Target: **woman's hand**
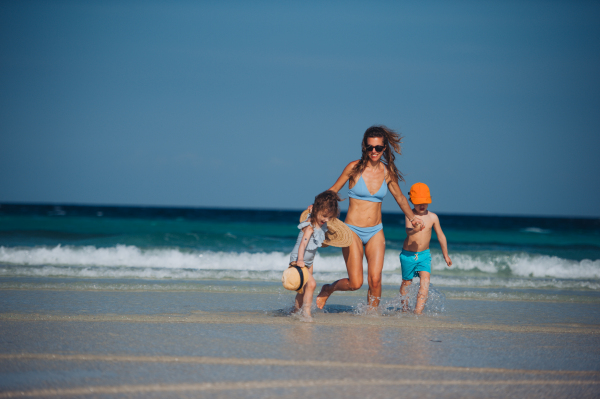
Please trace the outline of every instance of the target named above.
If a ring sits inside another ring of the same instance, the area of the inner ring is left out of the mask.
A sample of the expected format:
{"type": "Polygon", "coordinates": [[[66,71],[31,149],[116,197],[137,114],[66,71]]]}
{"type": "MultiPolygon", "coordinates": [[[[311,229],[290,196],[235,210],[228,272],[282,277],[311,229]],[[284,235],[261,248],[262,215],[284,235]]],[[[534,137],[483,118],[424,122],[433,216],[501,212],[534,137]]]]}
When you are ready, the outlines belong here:
{"type": "Polygon", "coordinates": [[[415,216],[413,220],[411,222],[413,226],[413,228],[417,229],[417,231],[420,231],[424,229],[425,227],[424,223],[419,217],[415,216]]]}
{"type": "Polygon", "coordinates": [[[296,265],[300,267],[306,267],[305,263],[303,262],[305,261],[296,261],[296,265]]]}

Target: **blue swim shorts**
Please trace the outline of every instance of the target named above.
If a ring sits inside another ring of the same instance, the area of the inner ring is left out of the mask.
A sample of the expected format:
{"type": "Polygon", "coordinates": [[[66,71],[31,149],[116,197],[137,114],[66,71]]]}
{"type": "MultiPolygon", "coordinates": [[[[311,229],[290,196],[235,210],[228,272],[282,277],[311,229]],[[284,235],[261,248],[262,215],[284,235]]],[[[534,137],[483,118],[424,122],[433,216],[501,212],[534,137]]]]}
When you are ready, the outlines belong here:
{"type": "Polygon", "coordinates": [[[419,252],[412,252],[403,249],[400,255],[400,260],[403,280],[412,280],[416,275],[417,277],[419,271],[423,271],[431,273],[431,255],[429,249],[419,252]]]}

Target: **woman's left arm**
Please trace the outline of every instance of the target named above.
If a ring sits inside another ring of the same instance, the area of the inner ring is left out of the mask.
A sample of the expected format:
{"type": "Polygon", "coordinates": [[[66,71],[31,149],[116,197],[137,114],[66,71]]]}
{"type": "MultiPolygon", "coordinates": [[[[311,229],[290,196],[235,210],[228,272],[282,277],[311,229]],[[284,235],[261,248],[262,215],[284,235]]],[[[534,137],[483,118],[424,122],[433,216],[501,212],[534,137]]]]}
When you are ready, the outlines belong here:
{"type": "Polygon", "coordinates": [[[399,206],[411,223],[415,226],[420,225],[421,227],[419,231],[424,227],[424,224],[420,218],[414,215],[408,201],[402,192],[397,182],[391,179],[388,183],[388,188],[390,192],[395,199],[399,206]]]}

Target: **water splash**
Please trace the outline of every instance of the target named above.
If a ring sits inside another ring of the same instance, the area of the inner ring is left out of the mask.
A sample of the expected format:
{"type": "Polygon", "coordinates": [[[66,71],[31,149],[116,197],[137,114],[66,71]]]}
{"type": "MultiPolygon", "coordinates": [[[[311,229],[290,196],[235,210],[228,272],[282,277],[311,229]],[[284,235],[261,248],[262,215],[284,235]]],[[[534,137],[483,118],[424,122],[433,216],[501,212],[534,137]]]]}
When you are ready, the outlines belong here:
{"type": "MultiPolygon", "coordinates": [[[[391,316],[415,312],[414,311],[416,304],[417,296],[420,286],[420,279],[416,278],[411,285],[407,287],[407,291],[406,295],[399,294],[391,300],[381,304],[380,307],[382,315],[391,316]]],[[[444,294],[439,291],[430,283],[428,295],[428,298],[423,311],[423,314],[434,315],[444,313],[446,308],[446,298],[444,294]]]]}

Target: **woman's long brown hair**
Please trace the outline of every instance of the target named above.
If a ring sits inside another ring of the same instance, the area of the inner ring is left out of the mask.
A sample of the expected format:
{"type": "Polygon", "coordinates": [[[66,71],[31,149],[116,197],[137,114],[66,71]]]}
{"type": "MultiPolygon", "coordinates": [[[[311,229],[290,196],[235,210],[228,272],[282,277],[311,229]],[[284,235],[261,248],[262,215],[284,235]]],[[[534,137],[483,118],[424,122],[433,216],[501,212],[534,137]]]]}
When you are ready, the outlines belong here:
{"type": "Polygon", "coordinates": [[[401,148],[400,144],[402,139],[401,135],[383,125],[376,125],[370,127],[365,131],[362,142],[362,156],[359,162],[354,167],[350,173],[350,179],[354,182],[356,181],[356,177],[362,174],[367,165],[369,158],[369,154],[366,149],[368,138],[379,137],[384,139],[385,148],[382,155],[383,163],[387,165],[388,172],[390,172],[392,178],[395,182],[404,181],[403,175],[397,168],[395,164],[395,158],[394,151],[401,156],[401,148]]]}

